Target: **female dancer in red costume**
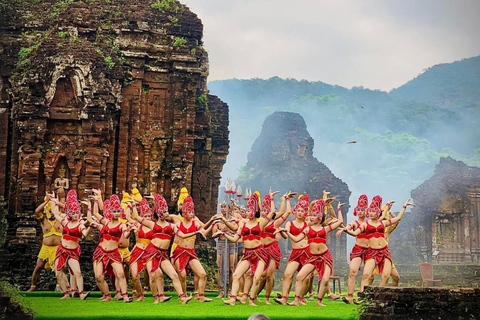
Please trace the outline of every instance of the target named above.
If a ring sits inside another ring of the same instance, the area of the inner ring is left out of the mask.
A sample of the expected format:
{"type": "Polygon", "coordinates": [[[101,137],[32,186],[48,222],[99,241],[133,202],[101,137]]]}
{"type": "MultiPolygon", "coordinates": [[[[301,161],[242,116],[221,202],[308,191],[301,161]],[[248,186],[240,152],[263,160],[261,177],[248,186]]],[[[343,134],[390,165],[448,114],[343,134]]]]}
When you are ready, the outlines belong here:
{"type": "MultiPolygon", "coordinates": [[[[258,289],[257,295],[265,285],[265,304],[269,305],[270,304],[269,300],[273,287],[275,279],[275,270],[280,268],[280,261],[282,256],[281,251],[278,245],[281,235],[275,231],[284,223],[291,211],[290,209],[285,212],[285,203],[287,198],[289,200],[295,194],[288,192],[282,197],[282,201],[280,209],[267,224],[263,229],[261,235],[261,242],[270,257],[270,262],[266,267],[262,281],[258,289]]],[[[268,193],[263,199],[261,213],[263,218],[268,220],[268,216],[271,210],[271,203],[273,200],[268,193]]]]}
{"type": "MultiPolygon", "coordinates": [[[[90,293],[84,293],[83,288],[83,275],[82,277],[79,261],[80,251],[79,240],[83,237],[87,237],[92,228],[86,228],[81,221],[81,216],[80,205],[77,199],[77,195],[75,190],[70,190],[67,195],[65,206],[67,217],[63,218],[60,214],[59,205],[59,201],[54,194],[48,194],[52,204],[52,212],[63,227],[61,242],[57,250],[55,260],[55,267],[57,280],[63,291],[64,295],[61,299],[69,299],[69,290],[68,281],[65,273],[68,264],[71,275],[75,277],[80,297],[83,301],[90,293]]],[[[90,203],[85,202],[88,207],[87,211],[91,211],[90,203]]]]}
{"type": "MultiPolygon", "coordinates": [[[[414,206],[414,204],[408,199],[397,217],[383,221],[379,220],[381,204],[381,196],[375,196],[368,210],[370,220],[365,222],[353,232],[349,233],[356,236],[364,231],[369,242],[369,248],[365,258],[365,265],[361,285],[361,292],[366,284],[367,286],[376,266],[378,267],[381,278],[380,286],[385,286],[387,283],[390,276],[392,262],[391,255],[385,236],[385,228],[401,220],[408,205],[414,206]]],[[[390,208],[390,204],[394,202],[388,202],[386,208],[387,212],[390,208]]]]}
{"type": "Polygon", "coordinates": [[[232,293],[229,300],[224,300],[224,304],[234,305],[237,299],[242,303],[246,303],[246,296],[236,298],[239,288],[239,280],[250,268],[254,275],[253,284],[250,290],[250,305],[255,306],[254,302],[257,289],[259,285],[262,274],[265,268],[269,263],[270,257],[261,242],[261,232],[270,221],[275,213],[273,198],[277,192],[270,192],[270,211],[267,217],[261,217],[260,222],[256,219],[261,216],[258,192],[254,192],[250,198],[247,205],[249,211],[249,220],[245,222],[241,222],[235,236],[230,236],[222,232],[222,233],[230,242],[237,242],[242,235],[245,246],[245,251],[243,256],[237,266],[233,276],[232,293]]]}
{"type": "MultiPolygon", "coordinates": [[[[136,243],[131,253],[130,263],[130,267],[132,279],[133,286],[137,293],[138,297],[136,301],[144,301],[144,296],[143,291],[140,280],[140,273],[146,268],[145,261],[145,249],[151,242],[153,234],[153,230],[147,226],[143,225],[140,225],[137,230],[136,239],[136,243]]],[[[145,219],[147,221],[152,221],[152,216],[153,214],[148,202],[145,198],[142,198],[140,205],[140,217],[145,219]]]]}
{"type": "MultiPolygon", "coordinates": [[[[292,247],[292,251],[285,269],[282,281],[282,293],[281,298],[274,298],[274,301],[280,304],[285,305],[288,301],[288,296],[292,283],[293,277],[296,271],[300,271],[301,268],[311,257],[308,241],[305,238],[298,242],[291,241],[292,247]]],[[[295,237],[301,234],[307,227],[305,220],[308,216],[309,198],[307,194],[304,194],[299,197],[297,205],[293,208],[293,213],[295,216],[295,220],[287,222],[285,228],[285,232],[290,234],[295,237]]],[[[287,212],[290,212],[290,200],[288,196],[287,201],[287,212]]]]}
{"type": "MultiPolygon", "coordinates": [[[[348,284],[348,292],[347,297],[343,297],[342,299],[346,304],[351,304],[353,300],[353,295],[355,287],[355,281],[362,262],[365,263],[365,258],[368,251],[368,240],[365,233],[361,233],[356,236],[356,241],[351,253],[350,254],[350,264],[348,284]]],[[[344,230],[349,231],[358,229],[366,220],[366,210],[368,206],[368,197],[364,194],[359,197],[356,208],[354,208],[353,215],[358,217],[358,219],[348,224],[345,228],[338,231],[336,236],[339,236],[344,230]]]]}
{"type": "Polygon", "coordinates": [[[103,301],[111,301],[111,298],[107,283],[102,275],[106,273],[110,275],[115,275],[124,302],[127,303],[133,301],[128,297],[127,284],[123,266],[123,262],[118,248],[120,239],[124,234],[127,239],[130,235],[131,227],[123,223],[119,220],[123,214],[124,210],[121,205],[120,200],[115,194],[110,197],[109,209],[111,214],[111,219],[101,216],[98,212],[94,212],[95,217],[103,227],[101,231],[102,235],[102,239],[94,253],[93,259],[94,263],[94,270],[97,282],[100,289],[104,296],[103,301]]]}
{"type": "MultiPolygon", "coordinates": [[[[299,242],[307,236],[310,247],[310,252],[312,256],[301,269],[297,275],[295,287],[295,300],[288,305],[298,306],[301,302],[301,293],[304,286],[305,279],[315,270],[317,270],[321,283],[317,300],[317,306],[323,306],[322,299],[327,291],[333,264],[333,259],[329,250],[326,244],[326,240],[327,234],[341,225],[343,221],[343,217],[341,211],[341,207],[345,204],[339,203],[337,208],[338,214],[338,220],[330,225],[324,227],[322,224],[325,219],[325,201],[322,198],[311,203],[311,212],[309,216],[311,225],[306,228],[297,236],[293,236],[292,232],[287,232],[288,236],[295,242],[299,242]]],[[[285,231],[285,229],[281,229],[282,232],[285,231]]]]}
{"type": "Polygon", "coordinates": [[[152,234],[152,240],[146,247],[142,256],[143,262],[146,266],[150,277],[150,286],[155,299],[155,303],[157,303],[169,300],[169,298],[163,299],[158,294],[156,289],[164,284],[159,283],[159,273],[162,269],[172,280],[173,285],[178,294],[182,304],[186,304],[193,298],[186,296],[182,287],[179,276],[170,261],[168,255],[168,248],[173,237],[175,235],[181,238],[187,238],[200,233],[198,230],[186,233],[175,225],[165,220],[169,216],[167,204],[163,196],[156,194],[154,200],[154,213],[157,217],[156,223],[143,217],[138,216],[135,205],[133,208],[133,213],[132,217],[143,225],[151,230],[152,234]]]}

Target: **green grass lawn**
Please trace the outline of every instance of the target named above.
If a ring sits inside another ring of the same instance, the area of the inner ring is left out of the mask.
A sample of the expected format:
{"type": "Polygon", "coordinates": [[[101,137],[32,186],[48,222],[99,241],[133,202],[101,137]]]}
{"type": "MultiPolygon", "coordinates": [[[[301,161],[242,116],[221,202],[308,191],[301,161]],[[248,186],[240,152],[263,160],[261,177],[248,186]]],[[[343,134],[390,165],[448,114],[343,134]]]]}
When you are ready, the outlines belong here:
{"type": "MultiPolygon", "coordinates": [[[[304,306],[295,307],[278,305],[272,301],[272,305],[265,305],[259,302],[257,307],[251,307],[247,305],[243,305],[238,302],[235,306],[225,306],[219,298],[209,303],[203,303],[193,300],[187,305],[181,305],[175,293],[169,293],[172,297],[171,301],[154,305],[152,295],[147,295],[145,301],[125,304],[121,301],[99,302],[100,292],[93,292],[86,300],[82,301],[78,298],[66,300],[59,300],[62,294],[58,292],[22,292],[36,313],[34,319],[161,319],[241,319],[245,320],[254,313],[262,313],[272,319],[356,319],[358,306],[344,304],[341,300],[335,301],[324,300],[325,307],[315,307],[316,300],[310,302],[304,306]]],[[[216,294],[205,294],[213,299],[216,294]]]]}

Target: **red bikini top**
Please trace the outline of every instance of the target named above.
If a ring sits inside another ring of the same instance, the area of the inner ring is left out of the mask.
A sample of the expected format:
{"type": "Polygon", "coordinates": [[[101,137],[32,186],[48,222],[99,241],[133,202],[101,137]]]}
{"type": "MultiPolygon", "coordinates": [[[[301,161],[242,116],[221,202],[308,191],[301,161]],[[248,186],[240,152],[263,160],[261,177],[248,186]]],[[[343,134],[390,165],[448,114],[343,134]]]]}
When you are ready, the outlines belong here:
{"type": "Polygon", "coordinates": [[[151,240],[154,232],[155,231],[151,230],[145,233],[145,230],[144,232],[143,227],[145,226],[141,225],[138,232],[137,237],[140,239],[147,239],[151,240]]]}
{"type": "Polygon", "coordinates": [[[112,228],[109,227],[109,225],[110,221],[104,226],[103,231],[104,229],[104,236],[103,236],[105,240],[119,241],[122,235],[121,227],[121,223],[119,223],[116,227],[112,228]]]}
{"type": "MultiPolygon", "coordinates": [[[[367,235],[365,231],[361,232],[358,236],[357,234],[356,238],[361,239],[367,239],[367,235]]],[[[357,225],[355,229],[360,228],[361,224],[356,220],[355,222],[357,225]]]]}
{"type": "Polygon", "coordinates": [[[322,227],[320,231],[317,231],[313,230],[310,226],[307,236],[309,245],[311,243],[319,243],[326,244],[326,237],[327,233],[326,232],[325,227],[322,227]]]}
{"type": "Polygon", "coordinates": [[[302,227],[301,228],[297,228],[293,222],[290,222],[290,232],[293,236],[297,236],[303,232],[307,226],[307,224],[308,223],[304,222],[302,227]]]}
{"type": "Polygon", "coordinates": [[[367,239],[376,238],[380,238],[384,237],[385,229],[385,227],[383,223],[381,223],[376,227],[375,227],[371,225],[367,222],[366,224],[367,226],[365,231],[366,237],[367,239]]]}
{"type": "Polygon", "coordinates": [[[257,223],[254,227],[250,228],[247,227],[245,222],[242,229],[241,234],[243,236],[243,240],[260,240],[261,236],[260,238],[261,232],[260,225],[257,221],[257,223]]]}
{"type": "Polygon", "coordinates": [[[67,222],[64,227],[62,232],[63,236],[61,237],[66,240],[78,242],[82,237],[82,234],[80,230],[79,231],[80,224],[79,224],[71,229],[68,226],[69,222],[67,222]]]}
{"type": "Polygon", "coordinates": [[[99,238],[100,239],[99,242],[101,243],[103,241],[104,233],[105,228],[103,226],[101,230],[100,229],[99,238]]]}
{"type": "Polygon", "coordinates": [[[194,221],[192,221],[191,225],[188,229],[184,226],[183,222],[180,222],[179,230],[181,231],[185,234],[192,233],[192,232],[196,232],[197,230],[196,226],[194,221]]]}
{"type": "MultiPolygon", "coordinates": [[[[173,229],[171,223],[169,223],[164,227],[159,226],[156,222],[152,231],[152,239],[156,239],[169,240],[173,237],[174,234],[173,229]]],[[[183,233],[188,233],[188,231],[186,232],[181,229],[181,228],[185,229],[185,228],[181,222],[180,229],[183,233]]],[[[194,223],[191,224],[194,226],[194,223]]]]}
{"type": "Polygon", "coordinates": [[[265,227],[261,233],[261,238],[265,239],[266,238],[271,238],[275,239],[276,238],[274,234],[273,234],[276,230],[275,226],[274,225],[274,221],[272,221],[269,225],[265,226],[265,227]]]}

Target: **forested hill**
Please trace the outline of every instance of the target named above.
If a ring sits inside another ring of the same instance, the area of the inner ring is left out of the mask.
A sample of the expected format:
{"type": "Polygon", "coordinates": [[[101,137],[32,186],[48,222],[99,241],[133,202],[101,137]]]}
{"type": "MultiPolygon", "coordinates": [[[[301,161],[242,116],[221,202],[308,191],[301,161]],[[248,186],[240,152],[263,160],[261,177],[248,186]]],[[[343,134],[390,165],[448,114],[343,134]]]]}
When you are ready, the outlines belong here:
{"type": "Polygon", "coordinates": [[[209,82],[209,91],[221,97],[230,106],[230,153],[222,177],[236,178],[240,173],[241,166],[245,165],[250,148],[261,130],[261,126],[265,118],[274,111],[290,111],[300,113],[306,120],[308,129],[315,141],[314,155],[350,186],[353,193],[375,193],[384,192],[400,201],[399,197],[408,197],[410,190],[431,176],[434,166],[441,156],[450,156],[465,161],[470,165],[480,165],[480,154],[474,151],[480,147],[480,56],[452,63],[433,66],[414,79],[390,93],[358,87],[349,89],[324,83],[274,77],[266,80],[261,79],[239,80],[235,79],[209,82]],[[357,142],[348,144],[349,140],[357,142]]]}
{"type": "Polygon", "coordinates": [[[420,75],[406,84],[392,91],[390,95],[396,99],[424,101],[446,106],[459,106],[469,108],[477,107],[480,100],[480,56],[477,56],[452,63],[436,65],[428,69],[420,75]]]}

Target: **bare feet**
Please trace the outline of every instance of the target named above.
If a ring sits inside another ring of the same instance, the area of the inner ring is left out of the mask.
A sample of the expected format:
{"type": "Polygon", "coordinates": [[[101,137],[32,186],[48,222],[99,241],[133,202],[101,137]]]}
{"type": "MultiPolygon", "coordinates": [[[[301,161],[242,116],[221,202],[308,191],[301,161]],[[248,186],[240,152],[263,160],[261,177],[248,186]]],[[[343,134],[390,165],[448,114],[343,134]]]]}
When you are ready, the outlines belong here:
{"type": "Polygon", "coordinates": [[[221,290],[216,298],[218,299],[219,298],[223,298],[224,296],[223,290],[222,292],[221,290]]]}
{"type": "Polygon", "coordinates": [[[124,296],[123,299],[124,303],[129,303],[133,301],[133,298],[126,296],[124,296]]]}
{"type": "Polygon", "coordinates": [[[301,298],[299,301],[300,304],[302,305],[306,305],[308,301],[304,298],[301,298]]]}
{"type": "Polygon", "coordinates": [[[317,300],[316,306],[327,307],[320,301],[322,300],[317,300]]]}
{"type": "Polygon", "coordinates": [[[84,300],[90,295],[90,291],[83,293],[79,295],[81,300],[84,300]]]}
{"type": "Polygon", "coordinates": [[[252,300],[251,298],[249,301],[249,305],[252,306],[257,306],[255,303],[255,299],[252,300]]]}
{"type": "Polygon", "coordinates": [[[353,298],[342,297],[342,301],[347,304],[352,304],[352,300],[353,298]]]}
{"type": "Polygon", "coordinates": [[[161,303],[168,301],[173,297],[170,296],[160,296],[160,302],[163,302],[161,303]]]}
{"type": "Polygon", "coordinates": [[[213,300],[213,299],[205,297],[206,296],[202,295],[200,296],[199,294],[198,301],[201,302],[212,302],[213,300]]]}
{"type": "Polygon", "coordinates": [[[139,295],[136,301],[138,302],[143,301],[145,300],[145,296],[144,295],[140,295],[140,297],[139,295]]]}
{"type": "Polygon", "coordinates": [[[31,286],[29,290],[27,290],[27,292],[31,292],[35,291],[36,287],[35,286],[31,286]]]}
{"type": "Polygon", "coordinates": [[[331,294],[328,298],[330,299],[328,300],[336,300],[340,298],[340,295],[335,294],[331,294]]]}
{"type": "Polygon", "coordinates": [[[266,300],[264,301],[265,305],[271,305],[271,304],[268,299],[264,299],[266,300]]]}
{"type": "Polygon", "coordinates": [[[179,298],[182,304],[186,304],[191,300],[192,300],[193,297],[191,296],[183,296],[185,297],[181,297],[179,298]]]}
{"type": "Polygon", "coordinates": [[[295,300],[289,303],[286,303],[290,306],[298,306],[300,305],[300,301],[297,299],[295,299],[295,300]]]}
{"type": "Polygon", "coordinates": [[[311,301],[314,300],[314,294],[313,293],[309,295],[309,299],[307,299],[311,301]]]}
{"type": "Polygon", "coordinates": [[[69,299],[70,299],[70,295],[67,293],[63,295],[60,299],[64,300],[69,299]]]}
{"type": "Polygon", "coordinates": [[[281,298],[276,297],[278,298],[274,298],[274,301],[279,304],[284,305],[286,305],[288,301],[286,301],[288,300],[280,297],[281,298]]]}
{"type": "Polygon", "coordinates": [[[237,299],[240,303],[245,304],[246,304],[247,300],[247,296],[243,295],[242,296],[238,296],[237,299]]]}
{"type": "Polygon", "coordinates": [[[227,305],[235,305],[236,300],[233,298],[231,298],[227,300],[222,299],[223,303],[227,305]]]}
{"type": "Polygon", "coordinates": [[[104,302],[112,301],[112,298],[109,294],[108,296],[106,295],[99,301],[104,302]]]}

